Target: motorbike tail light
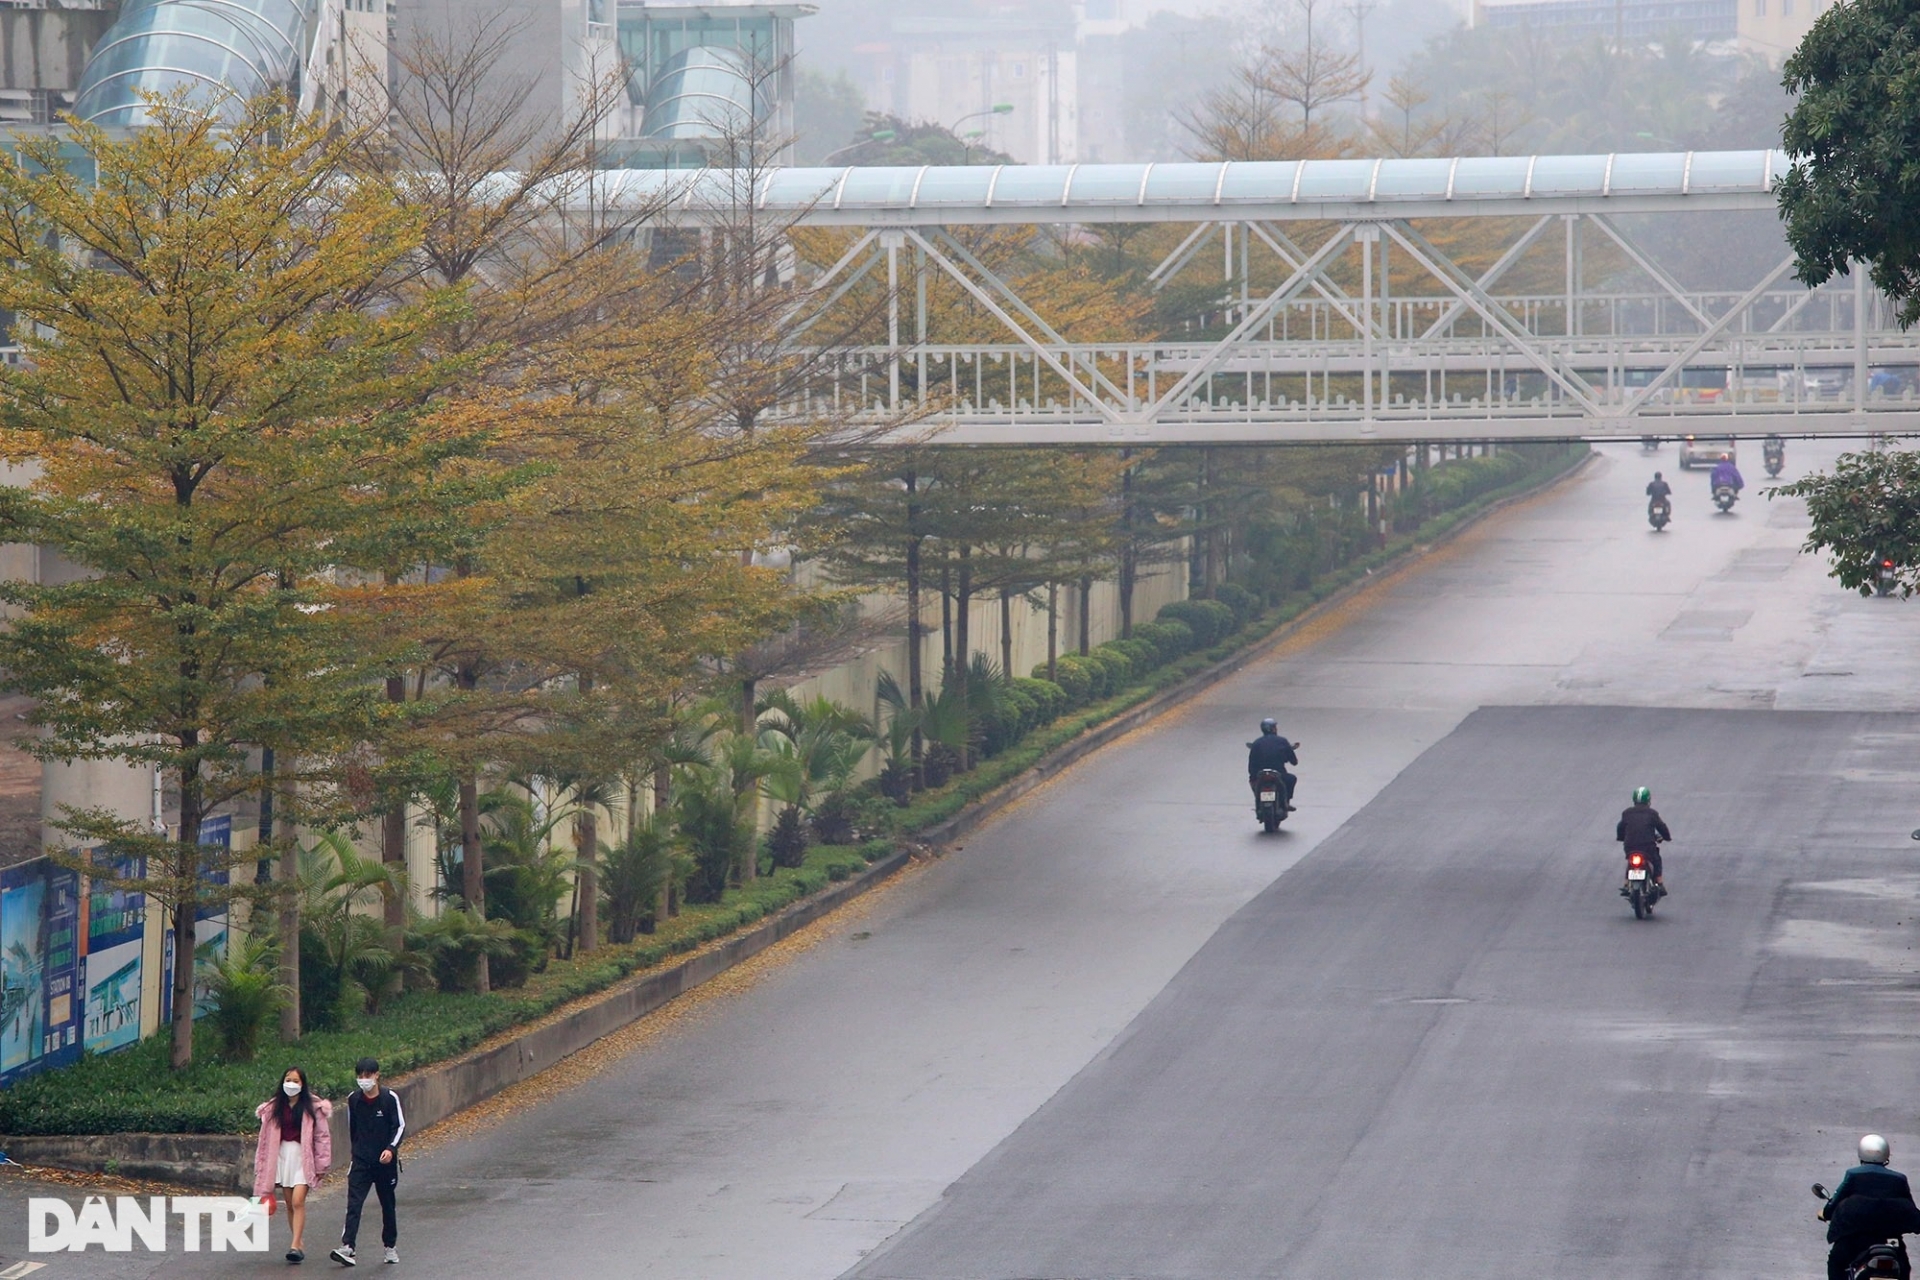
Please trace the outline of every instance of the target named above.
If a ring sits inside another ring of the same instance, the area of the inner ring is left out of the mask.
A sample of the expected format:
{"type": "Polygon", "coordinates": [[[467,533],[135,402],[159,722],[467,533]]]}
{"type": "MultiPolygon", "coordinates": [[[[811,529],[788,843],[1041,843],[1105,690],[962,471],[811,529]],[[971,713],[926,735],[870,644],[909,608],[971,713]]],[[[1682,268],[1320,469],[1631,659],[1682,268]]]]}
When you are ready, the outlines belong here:
{"type": "Polygon", "coordinates": [[[1881,567],[1890,569],[1894,567],[1894,562],[1890,559],[1884,559],[1881,563],[1881,567]]]}
{"type": "Polygon", "coordinates": [[[1641,867],[1644,863],[1643,857],[1637,853],[1630,856],[1629,865],[1635,868],[1641,867]]]}

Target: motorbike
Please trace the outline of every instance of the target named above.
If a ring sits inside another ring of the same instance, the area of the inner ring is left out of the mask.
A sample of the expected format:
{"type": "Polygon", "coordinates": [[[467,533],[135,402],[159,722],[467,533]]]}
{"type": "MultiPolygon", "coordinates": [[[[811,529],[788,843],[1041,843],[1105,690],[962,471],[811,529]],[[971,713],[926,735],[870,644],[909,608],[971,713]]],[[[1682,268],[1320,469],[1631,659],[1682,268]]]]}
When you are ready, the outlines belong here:
{"type": "Polygon", "coordinates": [[[1769,440],[1763,446],[1765,470],[1770,477],[1779,477],[1784,467],[1784,442],[1769,440]]]}
{"type": "MultiPolygon", "coordinates": [[[[1871,1245],[1848,1264],[1846,1274],[1849,1280],[1910,1280],[1911,1268],[1903,1237],[1896,1236],[1871,1245]]],[[[1811,1188],[1813,1194],[1824,1202],[1830,1199],[1830,1192],[1821,1183],[1814,1183],[1811,1188]]]]}
{"type": "Polygon", "coordinates": [[[1662,531],[1671,518],[1671,504],[1668,498],[1657,498],[1650,501],[1647,514],[1651,527],[1656,531],[1662,531]]]}
{"type": "Polygon", "coordinates": [[[1895,562],[1890,556],[1876,556],[1875,579],[1875,588],[1877,595],[1884,597],[1892,595],[1897,585],[1897,576],[1895,562]]]}
{"type": "Polygon", "coordinates": [[[1636,919],[1644,920],[1650,917],[1655,903],[1666,894],[1664,888],[1653,880],[1648,860],[1642,852],[1627,853],[1625,880],[1620,891],[1622,896],[1628,899],[1636,919]]]}
{"type": "Polygon", "coordinates": [[[1290,789],[1285,774],[1276,769],[1264,769],[1255,774],[1256,814],[1265,832],[1270,833],[1277,831],[1290,809],[1290,789]]]}
{"type": "Polygon", "coordinates": [[[1713,501],[1721,513],[1730,513],[1738,497],[1737,491],[1730,485],[1715,486],[1712,492],[1713,501]]]}

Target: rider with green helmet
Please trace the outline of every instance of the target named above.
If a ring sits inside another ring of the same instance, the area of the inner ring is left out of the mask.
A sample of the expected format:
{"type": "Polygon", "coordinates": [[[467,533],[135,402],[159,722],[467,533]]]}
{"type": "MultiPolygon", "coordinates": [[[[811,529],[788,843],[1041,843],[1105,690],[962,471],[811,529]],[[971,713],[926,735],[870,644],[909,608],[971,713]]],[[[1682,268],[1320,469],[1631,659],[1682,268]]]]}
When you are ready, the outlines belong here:
{"type": "Polygon", "coordinates": [[[1623,845],[1625,855],[1641,854],[1646,858],[1656,883],[1663,885],[1663,867],[1659,846],[1661,842],[1671,840],[1672,834],[1657,811],[1651,806],[1651,790],[1643,785],[1635,788],[1632,794],[1632,805],[1623,812],[1617,826],[1616,837],[1623,845]]]}

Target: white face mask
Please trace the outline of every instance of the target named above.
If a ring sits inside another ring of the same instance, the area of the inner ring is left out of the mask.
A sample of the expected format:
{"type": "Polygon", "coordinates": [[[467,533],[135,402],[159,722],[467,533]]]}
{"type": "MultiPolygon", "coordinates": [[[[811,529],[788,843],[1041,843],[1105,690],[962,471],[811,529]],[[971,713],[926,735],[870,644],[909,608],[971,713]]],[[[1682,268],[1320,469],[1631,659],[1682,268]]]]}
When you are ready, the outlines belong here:
{"type": "Polygon", "coordinates": [[[297,1081],[284,1081],[282,1087],[285,1094],[289,1097],[294,1097],[301,1093],[302,1089],[302,1085],[297,1081]]]}
{"type": "Polygon", "coordinates": [[[367,1092],[373,1090],[377,1082],[377,1078],[371,1078],[364,1077],[355,1079],[360,1091],[367,1092]]]}

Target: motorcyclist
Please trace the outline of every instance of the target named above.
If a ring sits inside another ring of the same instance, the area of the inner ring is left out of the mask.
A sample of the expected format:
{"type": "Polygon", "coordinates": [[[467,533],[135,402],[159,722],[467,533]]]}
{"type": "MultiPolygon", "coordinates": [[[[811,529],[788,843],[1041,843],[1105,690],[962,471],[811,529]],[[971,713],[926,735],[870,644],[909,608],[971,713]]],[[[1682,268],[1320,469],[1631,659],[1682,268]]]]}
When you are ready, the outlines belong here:
{"type": "Polygon", "coordinates": [[[1624,855],[1641,854],[1646,858],[1655,881],[1664,891],[1662,858],[1659,849],[1660,842],[1673,839],[1671,833],[1659,814],[1651,805],[1651,790],[1643,785],[1635,788],[1632,794],[1632,805],[1623,812],[1616,828],[1616,839],[1622,843],[1624,855]]]}
{"type": "Polygon", "coordinates": [[[1258,774],[1265,770],[1273,770],[1280,773],[1285,783],[1284,803],[1288,811],[1294,810],[1291,801],[1295,780],[1286,767],[1299,764],[1294,745],[1278,733],[1276,721],[1270,717],[1260,721],[1261,736],[1249,744],[1248,771],[1250,789],[1258,796],[1258,774]]]}
{"type": "Polygon", "coordinates": [[[1721,460],[1714,467],[1710,477],[1710,489],[1717,490],[1724,487],[1731,487],[1737,495],[1744,487],[1744,482],[1738,469],[1730,455],[1722,455],[1721,460]]]}
{"type": "Polygon", "coordinates": [[[1763,440],[1763,452],[1768,457],[1784,456],[1784,439],[1776,433],[1771,433],[1763,440]]]}
{"type": "Polygon", "coordinates": [[[1649,509],[1659,503],[1666,502],[1670,499],[1672,491],[1670,484],[1664,480],[1661,472],[1656,471],[1652,480],[1646,487],[1646,493],[1649,498],[1649,509]]]}
{"type": "MultiPolygon", "coordinates": [[[[1850,1265],[1873,1245],[1920,1230],[1920,1208],[1915,1205],[1906,1176],[1890,1168],[1890,1146],[1885,1138],[1876,1134],[1863,1135],[1858,1146],[1859,1164],[1846,1173],[1817,1216],[1829,1224],[1827,1236],[1831,1246],[1828,1262],[1828,1280],[1846,1280],[1850,1265]]],[[[1903,1244],[1902,1273],[1907,1270],[1903,1244]]]]}

